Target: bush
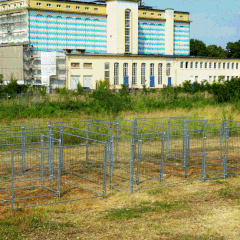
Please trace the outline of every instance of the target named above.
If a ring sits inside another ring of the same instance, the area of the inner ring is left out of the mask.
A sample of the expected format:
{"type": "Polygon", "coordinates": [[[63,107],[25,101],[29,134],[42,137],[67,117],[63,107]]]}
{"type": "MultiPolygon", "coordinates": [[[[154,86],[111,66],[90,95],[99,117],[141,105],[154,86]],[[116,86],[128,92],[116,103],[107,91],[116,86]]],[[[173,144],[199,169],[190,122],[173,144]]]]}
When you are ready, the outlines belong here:
{"type": "Polygon", "coordinates": [[[80,95],[84,94],[83,93],[83,87],[79,82],[77,85],[77,93],[80,95]]]}

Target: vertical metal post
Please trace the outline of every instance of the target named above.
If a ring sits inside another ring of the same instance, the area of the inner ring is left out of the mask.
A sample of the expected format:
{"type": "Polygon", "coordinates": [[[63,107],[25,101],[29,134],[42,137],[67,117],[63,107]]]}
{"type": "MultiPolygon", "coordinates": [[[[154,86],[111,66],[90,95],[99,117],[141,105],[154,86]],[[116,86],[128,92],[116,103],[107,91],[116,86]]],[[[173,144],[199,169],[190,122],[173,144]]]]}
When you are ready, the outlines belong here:
{"type": "Polygon", "coordinates": [[[88,151],[89,137],[89,123],[87,123],[87,131],[86,135],[87,133],[86,138],[86,163],[85,167],[88,168],[88,151]]]}
{"type": "Polygon", "coordinates": [[[223,119],[221,119],[220,132],[220,140],[219,155],[219,159],[223,158],[222,154],[223,156],[223,139],[224,135],[223,137],[224,133],[224,129],[223,122],[224,124],[223,119]]]}
{"type": "Polygon", "coordinates": [[[25,143],[26,139],[25,132],[25,125],[24,125],[21,127],[22,131],[22,171],[24,172],[26,170],[25,157],[25,143]]]}
{"type": "Polygon", "coordinates": [[[164,163],[164,147],[165,133],[162,133],[162,139],[161,154],[161,163],[160,176],[160,180],[162,183],[163,179],[163,173],[164,169],[163,171],[164,163]]]}
{"type": "Polygon", "coordinates": [[[186,127],[187,128],[186,122],[188,121],[184,120],[183,133],[183,156],[184,164],[185,178],[187,178],[188,174],[188,169],[187,154],[187,131],[186,127]]]}
{"type": "Polygon", "coordinates": [[[112,189],[113,175],[113,146],[114,138],[111,134],[110,136],[110,184],[109,182],[110,186],[110,189],[112,189]]]}
{"type": "Polygon", "coordinates": [[[116,148],[116,159],[117,163],[119,160],[119,156],[118,151],[119,153],[118,144],[118,136],[119,124],[119,120],[120,119],[116,118],[116,142],[115,140],[116,148]]]}
{"type": "Polygon", "coordinates": [[[107,166],[107,143],[105,143],[105,147],[104,160],[104,169],[103,184],[103,197],[106,197],[106,180],[107,166]]]}
{"type": "Polygon", "coordinates": [[[37,91],[36,93],[36,105],[37,103],[37,91]]]}
{"type": "Polygon", "coordinates": [[[228,167],[227,169],[228,165],[228,149],[229,133],[229,129],[225,129],[224,134],[224,141],[225,139],[224,144],[224,178],[226,179],[228,175],[228,167]]]}
{"type": "Polygon", "coordinates": [[[45,135],[41,134],[41,159],[40,172],[41,178],[40,176],[41,182],[41,186],[43,189],[44,183],[44,171],[43,167],[44,157],[44,136],[45,135]]]}
{"type": "Polygon", "coordinates": [[[170,132],[170,118],[167,118],[167,136],[166,151],[166,159],[168,159],[169,151],[169,146],[170,132]]]}
{"type": "Polygon", "coordinates": [[[51,168],[50,173],[50,179],[53,179],[54,163],[53,160],[54,159],[53,152],[55,151],[52,151],[52,146],[53,148],[52,143],[53,145],[52,140],[53,130],[50,129],[50,133],[49,136],[50,134],[49,143],[50,141],[49,145],[50,149],[49,148],[50,154],[50,163],[51,167],[50,170],[51,168]]]}
{"type": "Polygon", "coordinates": [[[8,102],[8,98],[9,100],[8,92],[7,94],[7,104],[8,102]]]}
{"type": "Polygon", "coordinates": [[[63,157],[64,159],[64,153],[63,155],[64,151],[63,149],[64,145],[64,126],[61,125],[60,133],[61,131],[60,135],[61,143],[62,148],[61,149],[61,170],[62,172],[64,161],[63,157]]]}
{"type": "Polygon", "coordinates": [[[14,149],[12,149],[11,164],[12,165],[11,168],[11,186],[12,198],[12,202],[11,200],[12,204],[12,210],[13,212],[14,200],[14,149]]]}
{"type": "Polygon", "coordinates": [[[134,192],[133,191],[133,173],[134,157],[134,139],[132,139],[131,142],[131,150],[130,165],[130,193],[134,192]]]}
{"type": "Polygon", "coordinates": [[[109,153],[108,159],[110,160],[108,160],[110,163],[111,153],[111,143],[112,139],[111,141],[112,131],[112,123],[110,120],[109,125],[109,135],[108,140],[109,144],[108,145],[108,155],[109,153]]]}
{"type": "Polygon", "coordinates": [[[202,182],[205,182],[205,178],[206,166],[206,131],[203,131],[203,146],[202,161],[202,182]]]}
{"type": "Polygon", "coordinates": [[[138,186],[140,182],[139,180],[140,176],[141,159],[142,141],[142,135],[141,133],[138,143],[139,141],[138,146],[139,146],[138,149],[138,154],[137,167],[136,176],[137,174],[136,178],[136,182],[138,186]]]}
{"type": "Polygon", "coordinates": [[[62,151],[61,150],[62,146],[61,143],[61,139],[59,139],[59,143],[58,154],[58,176],[57,191],[59,199],[60,197],[60,191],[61,171],[62,170],[61,166],[61,162],[62,160],[61,155],[62,151]]]}

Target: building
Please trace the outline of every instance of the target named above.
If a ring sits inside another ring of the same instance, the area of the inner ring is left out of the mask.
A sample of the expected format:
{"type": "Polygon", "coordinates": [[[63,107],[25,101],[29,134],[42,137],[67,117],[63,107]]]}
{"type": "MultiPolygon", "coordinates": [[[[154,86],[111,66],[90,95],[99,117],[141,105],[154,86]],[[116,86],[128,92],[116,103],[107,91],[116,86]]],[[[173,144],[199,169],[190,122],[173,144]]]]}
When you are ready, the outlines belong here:
{"type": "Polygon", "coordinates": [[[84,86],[95,89],[97,80],[108,79],[113,87],[119,88],[123,83],[135,88],[141,88],[143,84],[152,87],[160,88],[165,84],[177,85],[188,79],[197,80],[218,78],[220,74],[226,76],[239,76],[237,65],[239,60],[209,59],[194,59],[189,57],[190,49],[190,26],[189,13],[177,11],[171,9],[161,10],[145,6],[140,0],[101,0],[93,2],[41,0],[13,0],[0,3],[0,71],[4,76],[4,80],[9,80],[12,73],[16,78],[32,85],[42,85],[54,87],[67,85],[68,89],[76,89],[78,81],[84,86]],[[230,68],[223,68],[223,63],[229,64],[230,68]],[[222,69],[218,68],[218,62],[222,62],[222,69]],[[217,62],[217,68],[213,68],[217,62]],[[207,61],[207,68],[204,67],[207,61]]]}

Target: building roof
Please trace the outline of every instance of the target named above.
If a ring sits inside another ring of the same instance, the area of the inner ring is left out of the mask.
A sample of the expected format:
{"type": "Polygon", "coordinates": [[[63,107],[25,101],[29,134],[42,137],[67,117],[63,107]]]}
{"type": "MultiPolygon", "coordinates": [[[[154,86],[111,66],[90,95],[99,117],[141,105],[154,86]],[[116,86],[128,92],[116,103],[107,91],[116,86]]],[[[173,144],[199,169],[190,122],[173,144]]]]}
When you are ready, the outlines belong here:
{"type": "Polygon", "coordinates": [[[120,57],[145,57],[170,58],[183,58],[194,59],[198,58],[207,59],[227,59],[231,60],[232,59],[236,59],[240,60],[240,58],[225,58],[213,57],[195,56],[177,55],[173,55],[149,54],[118,54],[100,53],[89,53],[71,52],[66,52],[66,55],[70,55],[93,56],[104,56],[115,57],[113,56],[120,57]]]}

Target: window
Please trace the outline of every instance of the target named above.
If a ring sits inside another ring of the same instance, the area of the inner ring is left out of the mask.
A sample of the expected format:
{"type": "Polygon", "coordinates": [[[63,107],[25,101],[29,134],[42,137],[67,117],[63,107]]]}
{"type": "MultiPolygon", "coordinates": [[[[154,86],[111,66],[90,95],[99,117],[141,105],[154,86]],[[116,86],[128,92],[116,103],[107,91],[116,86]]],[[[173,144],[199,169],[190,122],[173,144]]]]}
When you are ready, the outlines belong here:
{"type": "Polygon", "coordinates": [[[119,85],[119,63],[114,63],[114,85],[119,85]]]}
{"type": "Polygon", "coordinates": [[[227,63],[227,69],[231,68],[230,67],[230,63],[227,63]]]}
{"type": "Polygon", "coordinates": [[[207,69],[207,62],[205,62],[205,69],[207,69]]]}
{"type": "Polygon", "coordinates": [[[57,8],[60,8],[61,6],[62,5],[57,5],[57,8]]]}
{"type": "Polygon", "coordinates": [[[47,4],[47,7],[51,7],[51,4],[47,4]]]}
{"type": "Polygon", "coordinates": [[[162,84],[162,63],[159,63],[158,66],[158,84],[162,84]]]}
{"type": "Polygon", "coordinates": [[[198,80],[198,76],[195,76],[195,82],[199,81],[198,80]]]}
{"type": "Polygon", "coordinates": [[[83,66],[83,68],[92,68],[92,63],[84,63],[83,66]]]}
{"type": "Polygon", "coordinates": [[[232,63],[232,69],[234,69],[234,63],[232,63]]]}
{"type": "Polygon", "coordinates": [[[104,67],[105,69],[104,75],[104,79],[110,81],[110,70],[109,72],[110,67],[110,63],[105,63],[104,67]]]}
{"type": "Polygon", "coordinates": [[[231,79],[229,78],[231,77],[227,76],[227,80],[231,79]]]}
{"type": "Polygon", "coordinates": [[[224,61],[223,65],[223,69],[225,69],[225,65],[226,63],[224,61]]]}
{"type": "Polygon", "coordinates": [[[214,76],[214,81],[216,81],[216,76],[214,76]]]}
{"type": "Polygon", "coordinates": [[[129,9],[125,10],[125,51],[126,53],[130,53],[130,15],[131,13],[129,9]]]}
{"type": "Polygon", "coordinates": [[[41,3],[37,3],[37,6],[41,6],[41,3]]]}
{"type": "Polygon", "coordinates": [[[69,9],[72,7],[69,5],[67,5],[66,8],[69,9]]]}
{"type": "Polygon", "coordinates": [[[142,63],[141,66],[141,85],[145,85],[145,81],[146,67],[146,63],[142,63]]]}
{"type": "Polygon", "coordinates": [[[183,68],[183,62],[180,63],[180,68],[183,68]]]}
{"type": "Polygon", "coordinates": [[[154,13],[151,13],[151,16],[154,16],[154,13]]]}
{"type": "Polygon", "coordinates": [[[195,68],[198,68],[198,62],[195,62],[195,68]]]}
{"type": "Polygon", "coordinates": [[[219,62],[218,65],[218,69],[221,69],[221,62],[219,62]]]}
{"type": "Polygon", "coordinates": [[[154,76],[154,64],[152,62],[150,65],[150,76],[154,76]]]}
{"type": "Polygon", "coordinates": [[[212,76],[209,76],[209,83],[213,82],[212,81],[212,76]]]}
{"type": "Polygon", "coordinates": [[[225,76],[221,77],[223,78],[223,81],[225,81],[225,76]]]}
{"type": "Polygon", "coordinates": [[[210,61],[209,63],[209,69],[213,68],[212,67],[212,63],[210,61]]]}
{"type": "Polygon", "coordinates": [[[169,63],[167,63],[166,68],[166,75],[169,76],[170,76],[171,72],[171,64],[169,63]]]}
{"type": "Polygon", "coordinates": [[[71,68],[79,68],[80,67],[80,63],[78,63],[72,62],[71,64],[71,68]]]}
{"type": "Polygon", "coordinates": [[[146,12],[143,12],[143,15],[146,15],[146,12]]]}
{"type": "Polygon", "coordinates": [[[133,63],[132,66],[132,84],[135,85],[137,84],[137,63],[133,63]]]}
{"type": "Polygon", "coordinates": [[[180,16],[180,19],[183,19],[183,16],[180,16]]]}
{"type": "Polygon", "coordinates": [[[81,8],[78,6],[76,6],[76,9],[79,10],[81,8]]]}
{"type": "Polygon", "coordinates": [[[174,18],[176,18],[176,15],[174,15],[174,18]]]}
{"type": "Polygon", "coordinates": [[[238,63],[236,63],[236,69],[238,69],[238,63]]]}
{"type": "Polygon", "coordinates": [[[110,63],[105,63],[105,70],[109,70],[110,68],[110,63]]]}
{"type": "Polygon", "coordinates": [[[162,14],[158,14],[158,17],[161,17],[162,14]]]}
{"type": "Polygon", "coordinates": [[[124,63],[123,66],[123,75],[124,77],[128,77],[128,63],[124,63]]]}
{"type": "Polygon", "coordinates": [[[89,10],[89,7],[85,7],[85,10],[89,10]]]}
{"type": "Polygon", "coordinates": [[[217,63],[215,61],[214,63],[214,69],[218,68],[217,67],[217,63]]]}
{"type": "Polygon", "coordinates": [[[187,70],[188,66],[188,62],[185,63],[185,67],[187,70]]]}
{"type": "Polygon", "coordinates": [[[200,62],[200,69],[204,68],[203,67],[203,62],[200,62]]]}
{"type": "Polygon", "coordinates": [[[98,10],[98,8],[94,8],[94,11],[97,12],[98,10]]]}
{"type": "Polygon", "coordinates": [[[190,68],[193,68],[193,62],[190,63],[190,68]]]}

